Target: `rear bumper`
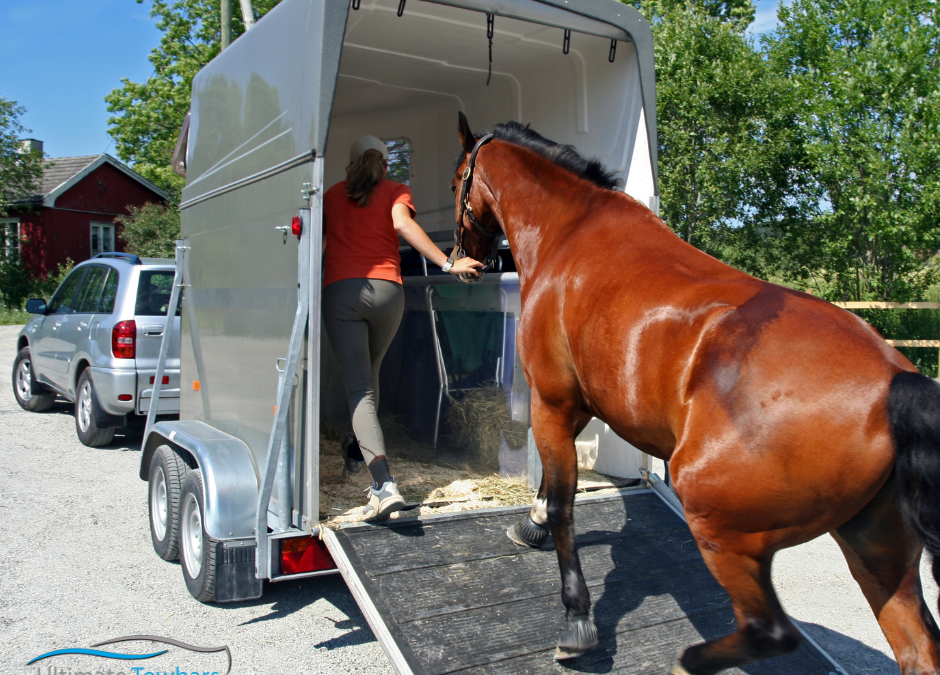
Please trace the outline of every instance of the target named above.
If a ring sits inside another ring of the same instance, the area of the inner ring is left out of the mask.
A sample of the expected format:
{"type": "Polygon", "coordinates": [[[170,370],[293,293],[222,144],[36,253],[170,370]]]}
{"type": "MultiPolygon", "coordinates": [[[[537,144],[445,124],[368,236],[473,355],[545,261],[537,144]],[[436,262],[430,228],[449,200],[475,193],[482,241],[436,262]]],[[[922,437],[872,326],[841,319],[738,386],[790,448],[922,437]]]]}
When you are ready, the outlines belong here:
{"type": "MultiPolygon", "coordinates": [[[[132,414],[145,414],[149,411],[152,394],[152,387],[149,383],[150,374],[140,373],[130,370],[119,370],[91,366],[92,375],[98,400],[103,410],[110,415],[121,416],[132,414]],[[131,400],[121,401],[118,396],[129,396],[131,400]],[[146,387],[138,390],[139,382],[146,382],[146,387]]],[[[161,392],[158,414],[179,414],[179,370],[166,372],[170,379],[170,384],[165,386],[161,392]]]]}
{"type": "Polygon", "coordinates": [[[107,368],[91,367],[93,381],[98,400],[101,406],[108,414],[120,416],[134,412],[135,406],[137,379],[137,371],[129,370],[118,370],[107,368]],[[132,400],[124,401],[118,400],[118,395],[130,395],[132,400]]]}

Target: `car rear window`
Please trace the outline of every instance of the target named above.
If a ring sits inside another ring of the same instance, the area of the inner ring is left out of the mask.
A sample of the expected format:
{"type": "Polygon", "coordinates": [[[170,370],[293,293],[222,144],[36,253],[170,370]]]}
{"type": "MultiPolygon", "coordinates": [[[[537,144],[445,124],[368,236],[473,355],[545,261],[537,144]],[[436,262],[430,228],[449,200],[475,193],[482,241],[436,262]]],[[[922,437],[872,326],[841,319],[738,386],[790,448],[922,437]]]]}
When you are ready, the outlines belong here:
{"type": "MultiPolygon", "coordinates": [[[[167,307],[169,303],[174,277],[174,271],[141,271],[139,277],[135,314],[139,316],[165,316],[167,312],[167,307]]],[[[177,314],[179,314],[179,306],[177,306],[177,314]]]]}
{"type": "Polygon", "coordinates": [[[94,313],[98,311],[98,306],[102,287],[102,283],[107,275],[108,268],[100,266],[90,266],[85,276],[75,302],[75,311],[78,313],[94,313]]]}
{"type": "Polygon", "coordinates": [[[111,314],[114,310],[114,306],[118,288],[119,274],[116,269],[111,268],[108,273],[98,306],[97,312],[111,314]]]}

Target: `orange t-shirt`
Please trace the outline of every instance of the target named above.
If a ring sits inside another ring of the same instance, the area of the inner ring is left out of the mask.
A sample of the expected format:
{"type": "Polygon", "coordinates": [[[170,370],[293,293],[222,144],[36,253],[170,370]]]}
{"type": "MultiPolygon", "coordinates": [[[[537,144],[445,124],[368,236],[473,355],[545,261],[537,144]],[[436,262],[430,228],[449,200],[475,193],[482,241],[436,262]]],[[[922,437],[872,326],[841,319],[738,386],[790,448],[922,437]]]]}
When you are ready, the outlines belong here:
{"type": "Polygon", "coordinates": [[[324,287],[337,281],[353,278],[383,279],[402,284],[398,235],[395,231],[391,212],[393,205],[400,203],[405,204],[414,216],[416,212],[409,187],[383,178],[373,189],[368,205],[362,208],[345,195],[345,181],[331,187],[324,195],[323,222],[326,245],[326,257],[323,283],[324,287]]]}

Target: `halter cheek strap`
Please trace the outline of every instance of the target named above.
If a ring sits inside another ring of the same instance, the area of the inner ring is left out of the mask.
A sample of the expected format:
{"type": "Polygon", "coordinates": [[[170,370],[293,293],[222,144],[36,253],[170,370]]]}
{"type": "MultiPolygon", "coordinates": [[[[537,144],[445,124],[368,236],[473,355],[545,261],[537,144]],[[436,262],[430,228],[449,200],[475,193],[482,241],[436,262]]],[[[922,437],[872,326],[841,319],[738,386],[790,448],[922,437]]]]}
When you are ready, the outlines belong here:
{"type": "Polygon", "coordinates": [[[491,232],[482,227],[473,214],[469,201],[469,196],[472,185],[476,157],[481,147],[493,139],[493,134],[486,134],[478,140],[470,154],[467,166],[462,176],[462,184],[459,205],[459,210],[454,237],[456,245],[446,261],[452,266],[455,260],[463,255],[462,236],[463,217],[466,215],[472,225],[480,232],[485,235],[494,237],[494,243],[484,265],[483,271],[490,269],[495,262],[499,240],[498,232],[491,232]]]}

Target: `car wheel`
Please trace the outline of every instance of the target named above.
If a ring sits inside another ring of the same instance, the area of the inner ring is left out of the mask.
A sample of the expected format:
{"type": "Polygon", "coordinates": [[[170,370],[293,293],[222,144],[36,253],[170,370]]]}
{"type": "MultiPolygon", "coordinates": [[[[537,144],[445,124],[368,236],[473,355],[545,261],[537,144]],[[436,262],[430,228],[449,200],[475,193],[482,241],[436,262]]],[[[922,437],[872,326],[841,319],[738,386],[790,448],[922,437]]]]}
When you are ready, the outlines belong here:
{"type": "Polygon", "coordinates": [[[188,470],[183,458],[173,449],[166,445],[161,445],[155,450],[150,466],[148,490],[149,515],[152,544],[157,555],[164,560],[173,561],[179,557],[179,512],[181,484],[188,470]]]}
{"type": "Polygon", "coordinates": [[[18,404],[25,410],[32,412],[42,412],[48,410],[54,403],[57,394],[51,392],[38,394],[32,394],[32,367],[30,351],[28,347],[24,347],[17,354],[13,367],[13,384],[14,394],[18,404]]]}
{"type": "Polygon", "coordinates": [[[216,571],[216,549],[217,541],[211,538],[205,530],[204,497],[201,473],[197,469],[187,473],[182,483],[180,502],[180,557],[184,580],[191,595],[201,602],[212,602],[214,598],[216,571]]]}
{"type": "Polygon", "coordinates": [[[91,447],[100,447],[111,443],[115,432],[115,428],[108,428],[98,429],[96,422],[98,405],[90,370],[86,369],[82,373],[78,382],[75,404],[75,415],[76,429],[79,440],[85,445],[91,447]]]}

